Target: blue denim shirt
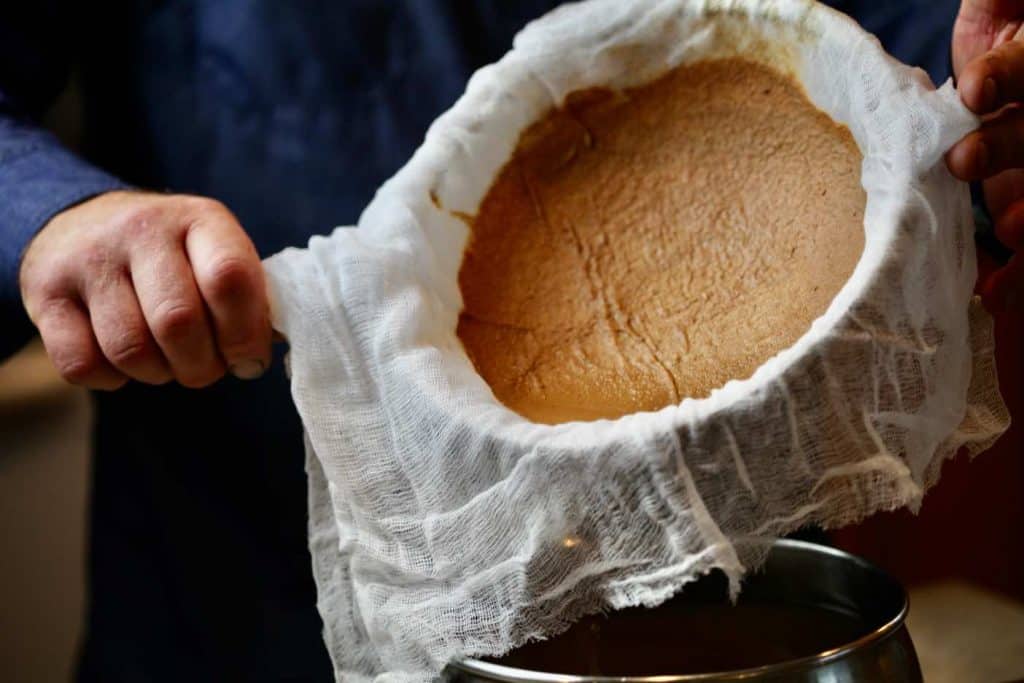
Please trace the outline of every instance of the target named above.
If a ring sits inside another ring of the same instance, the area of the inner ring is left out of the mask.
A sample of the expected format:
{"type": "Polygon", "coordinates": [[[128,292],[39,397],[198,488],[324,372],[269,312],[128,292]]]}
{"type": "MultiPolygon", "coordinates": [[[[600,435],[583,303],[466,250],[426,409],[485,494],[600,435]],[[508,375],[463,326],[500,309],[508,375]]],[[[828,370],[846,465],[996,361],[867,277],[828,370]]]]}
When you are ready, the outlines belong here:
{"type": "MultiPolygon", "coordinates": [[[[28,9],[0,14],[0,358],[12,352],[33,334],[18,297],[17,273],[20,254],[35,232],[55,213],[99,192],[126,185],[214,196],[232,208],[264,256],[355,219],[376,188],[409,158],[433,119],[454,102],[474,69],[503,55],[519,27],[558,3],[548,0],[123,0],[100,3],[35,0],[28,9]],[[72,67],[77,72],[84,120],[81,156],[72,155],[38,125],[39,117],[63,86],[72,67]]],[[[301,430],[279,361],[262,380],[245,384],[229,378],[204,391],[130,385],[117,393],[98,395],[92,506],[88,632],[80,675],[83,680],[141,680],[330,679],[321,641],[305,537],[305,491],[301,430]]],[[[926,67],[937,82],[947,78],[949,38],[957,0],[836,0],[832,4],[860,19],[899,59],[926,67]]]]}

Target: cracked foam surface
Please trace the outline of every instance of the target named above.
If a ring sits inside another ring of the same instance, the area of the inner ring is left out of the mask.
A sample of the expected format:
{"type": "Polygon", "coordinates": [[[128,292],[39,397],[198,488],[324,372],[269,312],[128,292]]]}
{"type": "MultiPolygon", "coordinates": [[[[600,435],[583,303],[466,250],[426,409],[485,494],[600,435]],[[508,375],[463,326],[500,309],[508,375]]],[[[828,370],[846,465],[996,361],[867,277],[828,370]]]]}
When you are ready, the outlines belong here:
{"type": "Polygon", "coordinates": [[[863,249],[864,192],[859,184],[861,155],[848,130],[814,107],[794,80],[767,67],[739,59],[706,61],[676,69],[653,83],[620,93],[598,90],[577,93],[523,133],[516,152],[497,177],[472,222],[472,236],[458,277],[465,304],[457,332],[473,364],[501,402],[532,421],[549,423],[617,417],[704,396],[727,381],[749,377],[762,362],[794,343],[826,309],[853,271],[863,249]]]}

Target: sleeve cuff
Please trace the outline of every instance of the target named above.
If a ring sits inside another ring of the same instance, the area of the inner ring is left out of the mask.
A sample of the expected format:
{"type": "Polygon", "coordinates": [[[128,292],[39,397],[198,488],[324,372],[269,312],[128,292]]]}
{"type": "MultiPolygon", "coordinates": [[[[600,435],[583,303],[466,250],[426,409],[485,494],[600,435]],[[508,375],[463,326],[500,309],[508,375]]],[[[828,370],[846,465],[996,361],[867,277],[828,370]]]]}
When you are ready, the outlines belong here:
{"type": "Polygon", "coordinates": [[[21,302],[18,278],[21,259],[25,249],[33,237],[54,215],[71,206],[108,191],[131,187],[115,177],[89,164],[64,148],[49,133],[40,132],[21,138],[17,146],[0,144],[0,194],[3,198],[0,208],[0,330],[0,360],[21,348],[32,336],[34,331],[21,302]]]}

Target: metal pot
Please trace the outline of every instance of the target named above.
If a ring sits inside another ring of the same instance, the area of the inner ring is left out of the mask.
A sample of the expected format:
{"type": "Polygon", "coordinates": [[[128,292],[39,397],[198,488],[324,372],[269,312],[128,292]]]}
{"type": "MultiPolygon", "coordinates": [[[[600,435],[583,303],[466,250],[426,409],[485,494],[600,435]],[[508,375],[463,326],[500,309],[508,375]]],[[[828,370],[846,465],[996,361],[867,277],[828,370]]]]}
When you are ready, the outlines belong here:
{"type": "Polygon", "coordinates": [[[443,676],[452,683],[478,683],[498,681],[506,683],[673,683],[723,681],[920,683],[922,679],[918,661],[904,621],[908,610],[907,596],[897,580],[858,557],[827,547],[791,539],[773,543],[764,568],[747,576],[738,605],[729,605],[725,577],[717,571],[687,586],[679,595],[658,608],[625,610],[606,616],[589,617],[558,637],[525,646],[496,661],[469,659],[452,662],[443,676]]]}

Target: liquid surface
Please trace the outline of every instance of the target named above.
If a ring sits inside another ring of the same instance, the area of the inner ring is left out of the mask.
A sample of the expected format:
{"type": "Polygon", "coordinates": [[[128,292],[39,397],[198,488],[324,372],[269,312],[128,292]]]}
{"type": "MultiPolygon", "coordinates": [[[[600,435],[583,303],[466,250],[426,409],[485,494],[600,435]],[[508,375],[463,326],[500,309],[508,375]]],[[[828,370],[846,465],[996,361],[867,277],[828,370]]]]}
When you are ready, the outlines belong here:
{"type": "Polygon", "coordinates": [[[764,361],[793,344],[825,310],[852,273],[862,251],[865,195],[859,183],[861,156],[849,132],[814,107],[794,80],[765,66],[732,58],[679,67],[651,84],[621,93],[597,90],[578,93],[525,132],[514,155],[495,180],[472,223],[472,236],[458,277],[465,304],[457,332],[473,364],[501,402],[532,421],[548,423],[618,417],[633,412],[659,409],[687,397],[703,397],[729,380],[749,377],[764,361]]]}
{"type": "Polygon", "coordinates": [[[577,623],[565,633],[550,640],[530,644],[495,662],[532,671],[577,675],[628,676],[676,675],[733,671],[769,665],[815,655],[843,646],[865,635],[869,630],[858,618],[823,608],[764,603],[745,604],[741,601],[737,606],[722,604],[695,605],[669,610],[628,610],[608,616],[589,617],[577,623]]]}

